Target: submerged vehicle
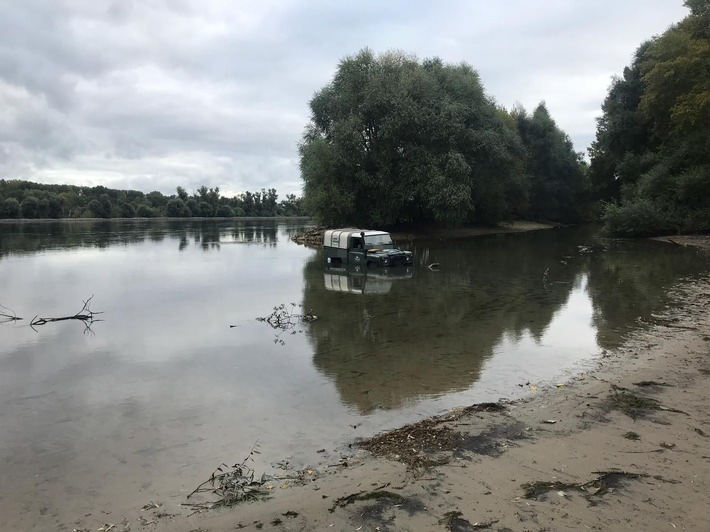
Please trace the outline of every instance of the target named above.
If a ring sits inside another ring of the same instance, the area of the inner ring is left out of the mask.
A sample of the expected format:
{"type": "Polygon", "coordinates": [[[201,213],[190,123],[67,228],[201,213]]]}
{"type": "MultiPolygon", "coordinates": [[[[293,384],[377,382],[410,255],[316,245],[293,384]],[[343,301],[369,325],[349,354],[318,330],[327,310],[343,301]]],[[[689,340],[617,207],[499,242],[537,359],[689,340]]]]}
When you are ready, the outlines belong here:
{"type": "Polygon", "coordinates": [[[344,229],[334,229],[325,231],[323,241],[324,256],[327,264],[338,265],[357,265],[370,267],[375,266],[381,267],[404,266],[413,264],[413,252],[399,250],[393,242],[389,233],[382,231],[365,230],[352,228],[344,229]]]}

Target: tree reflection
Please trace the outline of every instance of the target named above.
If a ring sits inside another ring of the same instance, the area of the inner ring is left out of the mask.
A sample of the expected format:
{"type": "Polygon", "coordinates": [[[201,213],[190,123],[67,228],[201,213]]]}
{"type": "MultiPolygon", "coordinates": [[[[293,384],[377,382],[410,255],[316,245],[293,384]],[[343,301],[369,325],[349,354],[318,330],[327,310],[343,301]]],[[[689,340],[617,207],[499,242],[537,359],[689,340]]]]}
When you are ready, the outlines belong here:
{"type": "MultiPolygon", "coordinates": [[[[148,241],[158,243],[167,239],[176,241],[178,250],[182,251],[194,245],[206,251],[217,250],[224,244],[258,244],[272,247],[276,245],[279,239],[279,231],[283,229],[276,220],[190,221],[154,221],[127,220],[123,221],[82,221],[39,223],[22,223],[0,224],[0,258],[10,254],[29,254],[48,249],[88,247],[106,248],[117,245],[127,245],[143,243],[148,241]]],[[[294,229],[290,225],[286,225],[290,229],[294,229]]]]}
{"type": "MultiPolygon", "coordinates": [[[[478,379],[484,363],[505,338],[514,342],[528,335],[539,342],[556,314],[568,301],[573,290],[581,291],[587,279],[587,290],[593,304],[594,318],[588,327],[596,327],[599,345],[612,348],[619,331],[635,326],[639,318],[667,305],[667,288],[679,276],[702,270],[708,263],[699,253],[652,242],[612,242],[598,239],[593,228],[551,230],[530,234],[482,237],[467,240],[415,241],[409,245],[421,262],[411,279],[393,280],[385,291],[355,294],[353,290],[333,290],[320,253],[304,266],[304,307],[313,309],[323,318],[309,326],[308,333],[314,348],[314,365],[334,382],[343,400],[365,414],[376,408],[395,409],[421,397],[433,397],[469,388],[478,379]],[[439,261],[442,270],[435,273],[420,265],[439,261]]],[[[521,365],[537,363],[533,360],[520,360],[521,365]]]]}
{"type": "Polygon", "coordinates": [[[419,267],[411,279],[395,281],[386,294],[354,294],[326,290],[320,253],[305,266],[304,306],[318,312],[324,318],[310,326],[315,366],[334,381],[344,401],[365,413],[375,408],[396,408],[423,396],[434,396],[466,389],[478,379],[484,361],[491,356],[504,335],[519,337],[526,332],[538,338],[548,326],[555,312],[566,302],[579,274],[579,269],[562,265],[556,258],[572,251],[571,244],[549,236],[542,238],[495,238],[441,242],[419,242],[412,246],[415,255],[441,263],[441,271],[435,272],[419,267]],[[545,284],[542,276],[547,269],[556,282],[545,284]]]}

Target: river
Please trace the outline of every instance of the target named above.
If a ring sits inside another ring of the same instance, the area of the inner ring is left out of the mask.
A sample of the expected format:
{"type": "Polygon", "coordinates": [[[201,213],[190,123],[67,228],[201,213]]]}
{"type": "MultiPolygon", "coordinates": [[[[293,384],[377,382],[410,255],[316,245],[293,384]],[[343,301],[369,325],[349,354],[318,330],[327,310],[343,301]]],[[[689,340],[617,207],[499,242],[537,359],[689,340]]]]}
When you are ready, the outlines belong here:
{"type": "Polygon", "coordinates": [[[91,513],[100,527],[109,512],[139,508],[149,501],[170,501],[175,506],[220,463],[241,461],[257,441],[256,470],[267,471],[279,464],[325,467],[339,458],[357,438],[470,403],[519,397],[564,380],[596,364],[601,356],[668,306],[668,287],[709,269],[708,256],[697,250],[648,240],[628,241],[603,238],[592,226],[460,239],[415,240],[400,243],[416,255],[414,268],[358,273],[326,269],[321,252],[291,242],[290,237],[308,225],[301,221],[254,220],[227,222],[95,222],[0,224],[0,310],[25,319],[0,324],[0,458],[3,464],[0,500],[1,529],[71,530],[74,519],[91,513]],[[66,317],[78,312],[89,297],[95,323],[69,320],[30,327],[32,317],[66,317]],[[291,317],[275,329],[263,320],[281,306],[291,317]],[[303,323],[297,315],[317,316],[303,323]],[[438,261],[438,272],[425,266],[438,261]]]}

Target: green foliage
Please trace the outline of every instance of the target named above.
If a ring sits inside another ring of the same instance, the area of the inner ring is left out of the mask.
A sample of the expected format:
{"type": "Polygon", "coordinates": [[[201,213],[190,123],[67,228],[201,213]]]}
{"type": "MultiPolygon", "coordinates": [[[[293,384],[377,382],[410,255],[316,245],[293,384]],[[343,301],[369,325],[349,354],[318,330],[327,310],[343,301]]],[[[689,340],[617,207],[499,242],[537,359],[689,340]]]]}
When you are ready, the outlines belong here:
{"type": "Polygon", "coordinates": [[[635,198],[620,206],[612,203],[605,206],[604,210],[603,219],[606,225],[614,228],[614,233],[620,236],[634,236],[638,237],[649,236],[665,232],[674,232],[675,227],[674,223],[658,210],[654,203],[646,198],[635,198]]]}
{"type": "Polygon", "coordinates": [[[526,150],[525,180],[526,186],[522,187],[526,194],[527,206],[524,210],[527,216],[536,219],[570,222],[578,221],[580,217],[579,209],[580,197],[584,187],[583,172],[583,165],[580,154],[575,153],[572,142],[566,134],[558,128],[543,102],[539,104],[530,117],[521,106],[513,110],[511,114],[526,150]]]}
{"type": "Polygon", "coordinates": [[[19,218],[21,213],[20,204],[16,198],[6,198],[0,206],[0,216],[3,218],[19,218]]]}
{"type": "Polygon", "coordinates": [[[317,93],[310,103],[312,115],[300,148],[305,207],[328,225],[350,223],[375,226],[389,226],[401,222],[436,222],[455,224],[474,221],[495,223],[510,213],[508,198],[516,183],[516,160],[522,156],[522,147],[515,133],[506,125],[494,104],[485,94],[477,72],[468,65],[445,65],[438,59],[422,61],[399,52],[390,52],[376,57],[367,49],[342,60],[331,83],[317,93]]]}
{"type": "Polygon", "coordinates": [[[523,117],[518,124],[513,115],[497,107],[485,93],[477,72],[467,64],[445,65],[438,58],[422,61],[399,52],[390,52],[376,57],[370,50],[364,49],[356,55],[342,60],[331,83],[316,93],[310,104],[312,114],[300,147],[305,208],[327,225],[351,224],[384,227],[404,222],[424,222],[457,225],[470,222],[492,224],[514,216],[531,216],[548,219],[571,219],[576,211],[577,192],[582,187],[579,160],[565,134],[559,131],[544,107],[530,119],[523,117]],[[537,165],[533,174],[524,174],[526,159],[537,165]],[[530,211],[529,194],[536,194],[536,210],[530,211]],[[519,127],[529,132],[527,146],[519,135],[519,127]]]}
{"type": "Polygon", "coordinates": [[[136,216],[144,218],[151,218],[156,216],[155,212],[148,204],[142,203],[137,206],[136,212],[136,216]]]}
{"type": "Polygon", "coordinates": [[[598,198],[621,201],[619,206],[607,205],[604,210],[604,219],[609,230],[615,234],[632,235],[660,234],[670,232],[710,232],[710,126],[710,2],[706,0],[687,0],[685,4],[692,13],[678,24],[639,48],[633,66],[625,70],[624,79],[615,80],[603,108],[603,114],[598,123],[597,139],[590,150],[592,160],[591,177],[598,198]],[[628,214],[629,220],[621,219],[628,214]]]}
{"type": "Polygon", "coordinates": [[[191,215],[190,211],[182,200],[178,198],[173,198],[167,202],[165,212],[167,217],[188,217],[191,215]]]}
{"type": "Polygon", "coordinates": [[[120,209],[120,213],[121,217],[126,218],[132,218],[136,216],[136,210],[134,206],[129,203],[125,203],[121,205],[120,209]]]}
{"type": "Polygon", "coordinates": [[[146,194],[139,191],[110,189],[102,186],[90,187],[39,184],[26,181],[0,179],[0,218],[17,218],[21,217],[40,218],[74,218],[149,217],[172,216],[180,217],[195,216],[211,217],[256,216],[303,216],[305,211],[302,199],[290,194],[280,203],[275,189],[263,189],[257,192],[246,192],[230,198],[221,196],[219,188],[200,187],[191,197],[182,187],[177,187],[175,196],[165,196],[157,190],[146,194]]]}
{"type": "Polygon", "coordinates": [[[39,214],[39,201],[36,197],[32,196],[27,196],[21,203],[20,205],[22,217],[30,219],[37,218],[39,214]]]}
{"type": "Polygon", "coordinates": [[[221,205],[218,210],[216,214],[216,216],[221,217],[234,217],[234,212],[232,208],[228,205],[221,205]]]}

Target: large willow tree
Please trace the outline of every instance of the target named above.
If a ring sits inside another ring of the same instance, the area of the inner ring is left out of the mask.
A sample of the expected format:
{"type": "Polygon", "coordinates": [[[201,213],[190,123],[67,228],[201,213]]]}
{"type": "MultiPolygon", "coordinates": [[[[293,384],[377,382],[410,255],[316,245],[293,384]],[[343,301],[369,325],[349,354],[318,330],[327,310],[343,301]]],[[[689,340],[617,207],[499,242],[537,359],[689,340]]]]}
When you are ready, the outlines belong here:
{"type": "Polygon", "coordinates": [[[305,183],[304,200],[308,209],[327,225],[354,224],[363,226],[384,227],[403,222],[458,224],[467,222],[494,223],[510,215],[510,198],[515,197],[524,158],[524,150],[514,128],[508,127],[494,103],[485,94],[477,72],[467,64],[445,65],[438,59],[421,61],[396,51],[377,56],[366,48],[356,55],[342,60],[332,81],[315,94],[310,103],[312,116],[300,147],[302,177],[305,183]]]}

